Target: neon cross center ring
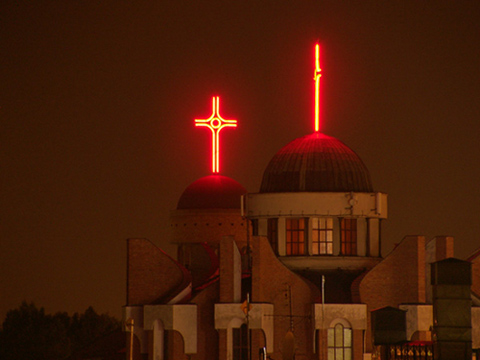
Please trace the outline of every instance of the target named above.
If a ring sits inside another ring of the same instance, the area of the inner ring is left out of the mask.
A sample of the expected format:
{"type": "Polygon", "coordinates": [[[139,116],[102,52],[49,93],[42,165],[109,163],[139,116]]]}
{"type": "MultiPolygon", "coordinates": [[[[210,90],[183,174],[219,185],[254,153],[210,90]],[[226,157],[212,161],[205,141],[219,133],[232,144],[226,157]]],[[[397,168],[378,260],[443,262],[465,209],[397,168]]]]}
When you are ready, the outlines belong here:
{"type": "Polygon", "coordinates": [[[219,118],[212,118],[210,122],[210,126],[215,129],[221,128],[219,127],[223,124],[222,123],[219,118]]]}

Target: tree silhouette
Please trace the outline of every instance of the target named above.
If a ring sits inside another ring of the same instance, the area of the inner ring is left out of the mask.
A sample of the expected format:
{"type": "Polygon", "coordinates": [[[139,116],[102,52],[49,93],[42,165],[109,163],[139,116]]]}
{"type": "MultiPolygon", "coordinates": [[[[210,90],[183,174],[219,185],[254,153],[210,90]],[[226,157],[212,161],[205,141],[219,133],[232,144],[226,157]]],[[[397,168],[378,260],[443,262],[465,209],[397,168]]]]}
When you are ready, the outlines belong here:
{"type": "Polygon", "coordinates": [[[91,306],[82,314],[75,313],[71,318],[67,313],[57,313],[53,315],[46,315],[43,307],[38,309],[33,303],[23,302],[19,308],[10,310],[7,314],[0,331],[0,360],[56,360],[64,359],[96,340],[120,328],[120,322],[116,319],[104,314],[98,315],[91,306]]]}

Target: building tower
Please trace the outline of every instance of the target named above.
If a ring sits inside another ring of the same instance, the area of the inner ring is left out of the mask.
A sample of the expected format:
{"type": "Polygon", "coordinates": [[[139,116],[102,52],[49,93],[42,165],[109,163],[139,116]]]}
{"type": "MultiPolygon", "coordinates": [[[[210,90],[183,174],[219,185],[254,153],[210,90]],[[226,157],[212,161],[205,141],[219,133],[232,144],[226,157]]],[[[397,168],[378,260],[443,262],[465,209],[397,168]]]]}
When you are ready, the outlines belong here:
{"type": "Polygon", "coordinates": [[[284,265],[312,281],[320,288],[323,275],[326,279],[326,302],[351,303],[350,286],[353,280],[364,271],[374,267],[381,259],[381,220],[387,218],[387,195],[373,190],[368,170],[357,154],[338,139],[321,133],[319,123],[319,96],[320,88],[319,45],[315,49],[315,132],[294,140],[279,150],[270,161],[264,173],[259,193],[248,194],[246,202],[246,214],[252,223],[253,234],[267,237],[274,251],[284,265]]]}
{"type": "Polygon", "coordinates": [[[242,218],[240,212],[241,198],[247,191],[242,185],[233,179],[219,174],[219,166],[220,152],[219,147],[220,131],[226,127],[237,127],[237,121],[223,119],[219,111],[219,97],[215,96],[212,100],[212,115],[206,119],[195,119],[195,125],[210,128],[212,135],[212,173],[193,182],[182,193],[175,210],[171,211],[171,226],[173,230],[172,243],[176,245],[178,261],[192,273],[193,288],[202,284],[218,270],[218,251],[220,242],[223,236],[230,236],[234,237],[240,249],[246,245],[247,239],[246,221],[242,218]]]}

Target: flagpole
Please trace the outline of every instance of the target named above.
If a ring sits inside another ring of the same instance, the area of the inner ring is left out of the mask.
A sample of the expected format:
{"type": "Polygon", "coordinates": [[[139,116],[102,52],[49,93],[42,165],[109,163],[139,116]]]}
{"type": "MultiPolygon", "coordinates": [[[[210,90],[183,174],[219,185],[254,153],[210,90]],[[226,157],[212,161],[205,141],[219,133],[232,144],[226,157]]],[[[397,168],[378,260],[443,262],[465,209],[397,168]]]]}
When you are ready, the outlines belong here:
{"type": "Polygon", "coordinates": [[[247,328],[247,346],[248,356],[248,360],[251,360],[251,341],[250,334],[249,319],[250,297],[250,293],[247,293],[247,310],[246,314],[247,328]]]}
{"type": "Polygon", "coordinates": [[[325,324],[324,326],[325,312],[324,308],[325,302],[325,277],[326,276],[322,275],[322,353],[322,358],[326,358],[324,357],[325,353],[325,324]]]}

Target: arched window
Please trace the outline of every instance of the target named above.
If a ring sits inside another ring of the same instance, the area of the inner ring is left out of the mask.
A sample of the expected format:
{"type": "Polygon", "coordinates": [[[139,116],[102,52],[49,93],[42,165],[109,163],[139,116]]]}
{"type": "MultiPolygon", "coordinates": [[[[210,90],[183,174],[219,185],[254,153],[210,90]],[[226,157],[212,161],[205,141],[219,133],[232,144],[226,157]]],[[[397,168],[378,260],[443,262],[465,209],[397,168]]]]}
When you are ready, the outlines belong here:
{"type": "Polygon", "coordinates": [[[352,329],[347,327],[343,324],[339,322],[340,323],[336,323],[334,327],[328,329],[328,360],[352,360],[352,329]]]}

